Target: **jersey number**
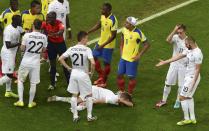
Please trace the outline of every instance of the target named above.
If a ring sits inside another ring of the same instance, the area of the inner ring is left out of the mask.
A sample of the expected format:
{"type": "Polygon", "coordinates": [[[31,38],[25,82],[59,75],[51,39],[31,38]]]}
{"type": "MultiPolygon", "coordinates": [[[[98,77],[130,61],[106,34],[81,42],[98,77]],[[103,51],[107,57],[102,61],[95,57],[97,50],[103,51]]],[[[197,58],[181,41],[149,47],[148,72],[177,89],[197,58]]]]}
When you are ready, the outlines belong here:
{"type": "Polygon", "coordinates": [[[78,66],[83,66],[83,54],[79,54],[75,53],[71,56],[76,59],[73,61],[73,65],[78,66]],[[79,64],[78,60],[80,56],[81,59],[79,60],[81,60],[79,64]]]}
{"type": "Polygon", "coordinates": [[[43,46],[43,42],[39,42],[37,43],[34,41],[30,41],[32,42],[28,43],[32,45],[31,48],[28,49],[29,54],[30,53],[34,53],[39,54],[41,53],[41,50],[43,46]],[[39,47],[35,50],[34,47],[37,46],[39,47]]]}

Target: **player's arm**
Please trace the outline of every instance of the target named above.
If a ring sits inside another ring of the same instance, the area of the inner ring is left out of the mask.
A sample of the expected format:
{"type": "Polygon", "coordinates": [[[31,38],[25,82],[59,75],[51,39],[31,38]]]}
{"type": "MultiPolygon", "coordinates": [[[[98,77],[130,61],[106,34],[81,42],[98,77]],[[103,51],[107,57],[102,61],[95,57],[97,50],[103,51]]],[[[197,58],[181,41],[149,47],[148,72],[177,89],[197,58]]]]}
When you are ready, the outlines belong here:
{"type": "Polygon", "coordinates": [[[179,54],[178,54],[175,56],[169,59],[165,60],[159,60],[161,61],[157,64],[156,65],[157,67],[168,64],[172,62],[176,61],[185,57],[186,57],[186,55],[181,53],[179,54]]]}
{"type": "Polygon", "coordinates": [[[25,52],[26,46],[22,43],[20,47],[21,52],[25,52]]]}
{"type": "Polygon", "coordinates": [[[96,99],[92,101],[94,102],[92,103],[97,104],[105,104],[106,103],[105,99],[100,99],[98,100],[96,99]]]}
{"type": "Polygon", "coordinates": [[[133,103],[132,102],[121,99],[119,99],[119,102],[124,104],[125,105],[129,107],[133,107],[133,103]]]}
{"type": "Polygon", "coordinates": [[[7,49],[13,48],[21,45],[19,44],[21,43],[11,43],[11,41],[7,41],[5,42],[6,44],[7,49]]]}
{"type": "Polygon", "coordinates": [[[93,32],[94,32],[100,28],[101,28],[101,21],[98,21],[95,26],[92,27],[87,33],[89,34],[93,32]]]}
{"type": "Polygon", "coordinates": [[[66,19],[66,28],[68,32],[68,35],[69,39],[72,39],[71,27],[69,17],[67,14],[66,19]]]}
{"type": "Polygon", "coordinates": [[[95,69],[95,62],[94,58],[93,58],[89,59],[89,60],[91,64],[91,68],[90,75],[92,77],[94,73],[95,69]]]}
{"type": "Polygon", "coordinates": [[[71,70],[71,67],[67,64],[65,60],[66,58],[63,54],[61,57],[60,56],[58,60],[67,70],[71,70]]]}
{"type": "Polygon", "coordinates": [[[176,25],[172,32],[170,33],[166,39],[166,43],[167,42],[171,44],[172,42],[173,37],[176,33],[179,27],[179,25],[176,25]]]}
{"type": "Polygon", "coordinates": [[[3,15],[4,11],[0,16],[0,36],[3,36],[3,20],[4,22],[3,18],[3,15]]]}
{"type": "Polygon", "coordinates": [[[120,48],[120,54],[122,55],[123,48],[124,44],[124,35],[122,33],[121,37],[120,48]]]}
{"type": "Polygon", "coordinates": [[[102,48],[110,43],[115,39],[117,34],[117,30],[111,32],[111,36],[106,42],[99,46],[99,48],[102,48]]]}
{"type": "Polygon", "coordinates": [[[195,86],[195,84],[199,76],[201,67],[201,64],[196,64],[195,69],[195,73],[194,80],[192,84],[192,89],[189,91],[192,91],[194,86],[195,86]]]}
{"type": "Polygon", "coordinates": [[[147,53],[147,51],[150,47],[150,45],[148,41],[146,41],[148,40],[144,41],[142,45],[143,45],[143,48],[139,51],[141,52],[137,52],[139,53],[133,58],[131,58],[135,60],[133,61],[136,61],[140,59],[144,54],[146,51],[147,53]]]}

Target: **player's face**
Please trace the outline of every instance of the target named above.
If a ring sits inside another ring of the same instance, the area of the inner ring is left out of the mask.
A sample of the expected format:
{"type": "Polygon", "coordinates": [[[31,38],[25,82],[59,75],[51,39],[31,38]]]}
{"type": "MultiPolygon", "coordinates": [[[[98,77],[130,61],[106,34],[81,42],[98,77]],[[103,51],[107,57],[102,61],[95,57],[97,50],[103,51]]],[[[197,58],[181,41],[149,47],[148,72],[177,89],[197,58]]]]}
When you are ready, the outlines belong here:
{"type": "Polygon", "coordinates": [[[107,7],[103,5],[101,10],[101,14],[104,15],[108,13],[108,11],[107,7]]]}
{"type": "Polygon", "coordinates": [[[10,4],[12,10],[14,11],[18,10],[18,1],[12,1],[10,4]]]}
{"type": "Polygon", "coordinates": [[[52,23],[54,22],[56,18],[52,17],[54,16],[47,15],[46,22],[50,24],[54,24],[52,23]]]}
{"type": "Polygon", "coordinates": [[[190,51],[192,49],[189,41],[187,40],[185,40],[185,45],[190,51]]]}
{"type": "Polygon", "coordinates": [[[84,37],[83,40],[82,40],[85,45],[87,45],[88,39],[88,35],[84,37]]]}
{"type": "Polygon", "coordinates": [[[178,35],[181,39],[184,35],[185,37],[185,31],[182,29],[178,29],[177,32],[178,35]]]}
{"type": "Polygon", "coordinates": [[[36,6],[32,8],[32,12],[35,12],[33,13],[37,14],[41,13],[41,5],[39,5],[37,4],[36,6]]]}
{"type": "Polygon", "coordinates": [[[130,29],[132,28],[132,25],[128,22],[126,20],[125,24],[125,28],[130,29]]]}
{"type": "Polygon", "coordinates": [[[16,22],[17,27],[18,26],[22,26],[22,21],[21,17],[18,17],[15,22],[16,22]]]}

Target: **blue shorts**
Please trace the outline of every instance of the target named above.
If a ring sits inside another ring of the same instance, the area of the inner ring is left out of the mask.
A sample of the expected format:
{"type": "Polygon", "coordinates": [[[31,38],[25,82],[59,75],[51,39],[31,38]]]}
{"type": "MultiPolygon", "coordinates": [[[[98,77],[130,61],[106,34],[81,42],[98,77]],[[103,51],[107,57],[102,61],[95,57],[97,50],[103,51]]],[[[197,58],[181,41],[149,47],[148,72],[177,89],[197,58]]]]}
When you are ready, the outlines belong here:
{"type": "Polygon", "coordinates": [[[121,58],[118,66],[118,75],[124,75],[125,74],[129,77],[135,78],[137,74],[137,70],[138,62],[134,61],[135,62],[130,62],[125,60],[121,58]]]}
{"type": "Polygon", "coordinates": [[[48,46],[47,47],[49,60],[53,60],[57,59],[57,55],[61,56],[67,49],[65,42],[61,43],[53,43],[49,41],[48,42],[48,46]]]}
{"type": "Polygon", "coordinates": [[[111,62],[113,51],[113,49],[109,49],[105,48],[101,49],[98,49],[99,45],[97,43],[95,47],[93,50],[93,57],[95,58],[99,58],[100,57],[104,59],[102,60],[106,63],[110,64],[111,62]]]}

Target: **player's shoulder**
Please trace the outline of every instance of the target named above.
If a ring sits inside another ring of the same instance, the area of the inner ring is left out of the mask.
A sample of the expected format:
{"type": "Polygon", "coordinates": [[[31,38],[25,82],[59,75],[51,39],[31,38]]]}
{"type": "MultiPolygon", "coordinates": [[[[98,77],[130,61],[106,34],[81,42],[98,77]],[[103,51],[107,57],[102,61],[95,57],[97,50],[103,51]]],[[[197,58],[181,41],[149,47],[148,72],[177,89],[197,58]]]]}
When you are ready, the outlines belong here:
{"type": "Polygon", "coordinates": [[[117,19],[115,15],[111,14],[109,17],[110,20],[112,21],[113,25],[117,22],[117,19]]]}
{"type": "Polygon", "coordinates": [[[143,33],[142,32],[139,28],[135,28],[133,31],[133,32],[138,34],[140,37],[141,38],[143,33]]]}
{"type": "Polygon", "coordinates": [[[9,8],[8,8],[4,10],[2,14],[2,18],[3,17],[8,13],[11,13],[11,9],[9,8]]]}
{"type": "Polygon", "coordinates": [[[29,10],[25,10],[24,11],[23,10],[21,14],[23,15],[27,15],[31,13],[30,12],[29,10]]]}

